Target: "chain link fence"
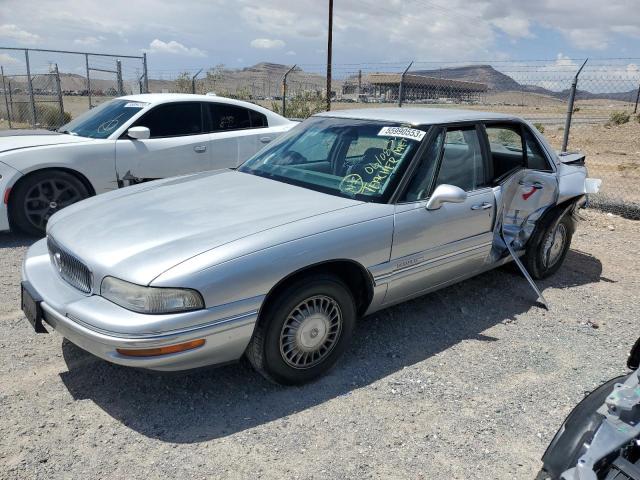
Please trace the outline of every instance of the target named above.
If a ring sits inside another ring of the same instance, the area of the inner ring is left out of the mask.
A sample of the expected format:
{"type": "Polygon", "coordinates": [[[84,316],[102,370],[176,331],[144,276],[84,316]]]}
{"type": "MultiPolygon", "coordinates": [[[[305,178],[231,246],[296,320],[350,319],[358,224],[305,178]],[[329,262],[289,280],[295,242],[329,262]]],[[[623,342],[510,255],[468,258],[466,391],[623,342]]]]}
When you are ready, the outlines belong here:
{"type": "MultiPolygon", "coordinates": [[[[577,74],[585,59],[573,59],[560,56],[556,59],[528,61],[425,62],[421,61],[338,64],[332,65],[331,109],[397,107],[460,108],[491,111],[521,116],[535,124],[545,135],[556,149],[579,150],[586,154],[590,175],[603,179],[602,191],[591,198],[594,206],[633,218],[640,218],[640,122],[637,103],[640,92],[640,58],[589,59],[578,76],[577,74]],[[571,115],[570,131],[565,127],[569,111],[571,115]]],[[[183,71],[159,68],[146,73],[146,57],[111,56],[68,52],[29,51],[33,101],[30,96],[24,62],[4,66],[4,104],[0,104],[0,128],[7,127],[7,119],[11,119],[13,128],[32,125],[49,128],[121,93],[156,92],[209,93],[254,102],[288,117],[301,119],[326,109],[326,67],[325,63],[289,65],[262,63],[250,67],[233,69],[220,65],[183,71]],[[33,104],[36,108],[34,123],[33,104]]],[[[17,61],[24,51],[15,55],[17,61]]]]}
{"type": "Polygon", "coordinates": [[[38,128],[55,129],[87,110],[107,100],[126,94],[139,93],[147,90],[146,56],[117,55],[38,49],[21,49],[0,47],[4,64],[0,66],[2,97],[0,104],[0,128],[38,128]]]}

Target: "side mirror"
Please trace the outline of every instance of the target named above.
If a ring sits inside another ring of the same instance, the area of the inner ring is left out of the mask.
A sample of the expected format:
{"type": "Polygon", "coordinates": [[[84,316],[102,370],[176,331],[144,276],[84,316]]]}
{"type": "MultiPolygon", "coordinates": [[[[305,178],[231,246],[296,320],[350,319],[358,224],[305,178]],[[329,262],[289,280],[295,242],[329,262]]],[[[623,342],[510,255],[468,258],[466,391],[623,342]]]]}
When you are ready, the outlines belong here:
{"type": "Polygon", "coordinates": [[[138,140],[146,139],[150,139],[150,129],[146,127],[142,126],[135,126],[137,127],[132,127],[127,130],[127,134],[130,138],[138,140]]]}
{"type": "Polygon", "coordinates": [[[442,184],[437,187],[431,196],[426,206],[426,210],[435,210],[440,208],[445,203],[463,203],[467,198],[467,192],[456,186],[446,184],[442,184]]]}

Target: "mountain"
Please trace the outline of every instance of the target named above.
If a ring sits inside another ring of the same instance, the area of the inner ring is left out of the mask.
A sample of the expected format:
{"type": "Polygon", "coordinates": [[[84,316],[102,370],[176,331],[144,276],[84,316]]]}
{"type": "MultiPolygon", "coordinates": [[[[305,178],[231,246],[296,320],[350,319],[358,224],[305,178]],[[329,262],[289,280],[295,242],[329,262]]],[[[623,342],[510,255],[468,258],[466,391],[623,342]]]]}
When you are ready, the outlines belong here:
{"type": "Polygon", "coordinates": [[[510,77],[496,70],[491,65],[471,65],[469,66],[455,67],[430,70],[413,70],[409,73],[413,75],[418,75],[455,80],[475,82],[486,84],[490,90],[504,91],[521,90],[522,86],[510,77]]]}

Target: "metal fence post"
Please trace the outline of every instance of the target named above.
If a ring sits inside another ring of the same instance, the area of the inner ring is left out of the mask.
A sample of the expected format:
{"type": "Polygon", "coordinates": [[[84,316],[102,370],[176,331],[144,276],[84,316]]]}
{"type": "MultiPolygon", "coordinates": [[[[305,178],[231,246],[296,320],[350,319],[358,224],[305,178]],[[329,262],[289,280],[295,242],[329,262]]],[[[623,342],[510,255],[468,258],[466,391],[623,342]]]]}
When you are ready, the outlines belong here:
{"type": "Polygon", "coordinates": [[[638,105],[640,98],[640,86],[639,84],[638,91],[636,97],[634,111],[633,113],[635,114],[637,113],[638,105]]]}
{"type": "Polygon", "coordinates": [[[12,117],[14,112],[13,111],[13,106],[12,89],[11,82],[9,79],[7,82],[8,86],[9,98],[9,104],[11,111],[10,116],[12,117]]]}
{"type": "Polygon", "coordinates": [[[90,75],[89,60],[89,55],[85,53],[85,59],[86,71],[87,79],[86,83],[87,89],[89,108],[90,109],[92,108],[91,91],[90,75]]]}
{"type": "Polygon", "coordinates": [[[575,75],[572,82],[568,104],[567,114],[565,122],[564,133],[562,147],[561,151],[566,153],[568,145],[569,134],[574,106],[575,97],[577,88],[578,78],[582,70],[586,64],[589,58],[587,58],[575,75]]]}
{"type": "Polygon", "coordinates": [[[124,91],[122,73],[122,69],[121,62],[120,60],[116,60],[116,66],[117,88],[119,97],[124,95],[124,91]]]}
{"type": "Polygon", "coordinates": [[[32,119],[31,126],[35,128],[37,121],[37,116],[35,102],[35,97],[34,97],[32,80],[30,72],[29,51],[28,49],[25,49],[25,56],[27,76],[27,81],[30,100],[31,108],[31,115],[32,119]]]}
{"type": "Polygon", "coordinates": [[[65,124],[64,118],[64,114],[63,97],[61,88],[61,84],[57,62],[54,66],[55,79],[58,96],[59,109],[60,113],[59,126],[61,126],[65,124]]]}
{"type": "Polygon", "coordinates": [[[3,92],[4,96],[5,103],[7,115],[7,119],[9,128],[10,130],[12,128],[11,119],[11,115],[9,107],[9,102],[7,96],[7,89],[5,81],[3,66],[0,66],[0,73],[2,77],[3,92]]]}
{"type": "Polygon", "coordinates": [[[192,76],[191,81],[192,92],[190,93],[195,94],[196,92],[196,79],[203,69],[201,68],[196,74],[192,76]]]}
{"type": "Polygon", "coordinates": [[[287,78],[290,73],[296,68],[297,64],[296,64],[288,70],[283,76],[282,81],[282,116],[286,118],[286,107],[287,85],[287,78]]]}
{"type": "Polygon", "coordinates": [[[403,101],[404,89],[404,85],[405,77],[408,71],[411,67],[413,63],[413,60],[407,67],[402,74],[400,79],[398,97],[398,107],[402,107],[403,101]]]}
{"type": "Polygon", "coordinates": [[[143,81],[144,89],[144,93],[149,93],[148,73],[147,60],[147,56],[146,52],[144,53],[143,54],[143,71],[144,83],[143,81]]]}

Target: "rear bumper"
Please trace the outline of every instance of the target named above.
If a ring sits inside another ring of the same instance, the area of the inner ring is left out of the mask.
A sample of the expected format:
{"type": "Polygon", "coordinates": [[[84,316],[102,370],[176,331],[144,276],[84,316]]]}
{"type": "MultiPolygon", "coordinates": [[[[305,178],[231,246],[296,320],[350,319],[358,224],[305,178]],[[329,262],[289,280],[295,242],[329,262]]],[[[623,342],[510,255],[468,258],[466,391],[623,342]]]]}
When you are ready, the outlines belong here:
{"type": "Polygon", "coordinates": [[[51,265],[46,247],[45,239],[34,244],[27,253],[23,267],[23,280],[28,281],[42,300],[41,305],[45,323],[77,346],[105,360],[121,365],[163,371],[175,371],[231,362],[239,359],[243,354],[252,336],[258,313],[257,308],[239,313],[238,304],[229,304],[199,311],[173,315],[143,315],[126,310],[96,295],[86,295],[70,286],[60,278],[51,265]],[[205,339],[205,344],[192,350],[151,357],[133,357],[120,354],[117,349],[143,349],[169,346],[198,339],[205,339]],[[136,325],[135,329],[124,331],[112,331],[106,328],[96,328],[96,323],[105,327],[104,317],[113,318],[113,325],[136,325]],[[167,329],[162,329],[165,317],[167,329]],[[196,314],[198,321],[193,323],[196,314]]]}

